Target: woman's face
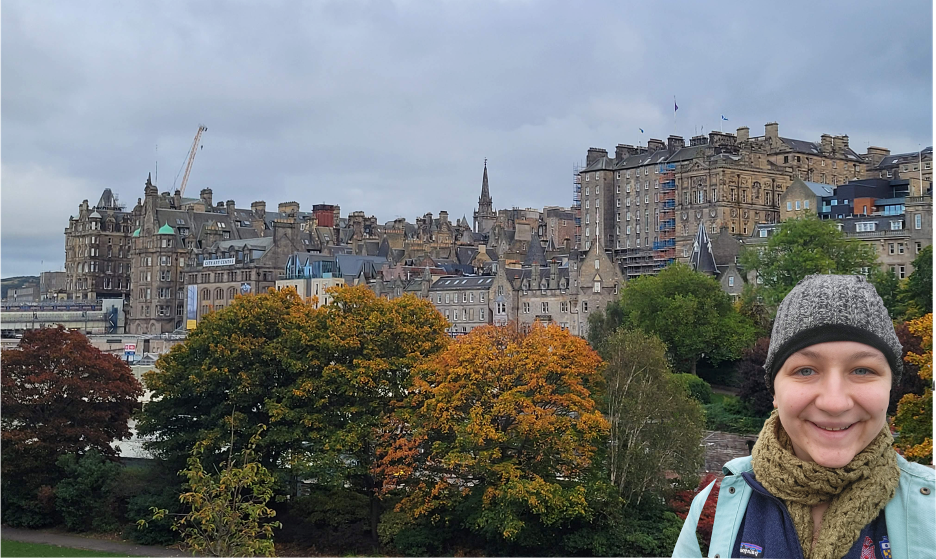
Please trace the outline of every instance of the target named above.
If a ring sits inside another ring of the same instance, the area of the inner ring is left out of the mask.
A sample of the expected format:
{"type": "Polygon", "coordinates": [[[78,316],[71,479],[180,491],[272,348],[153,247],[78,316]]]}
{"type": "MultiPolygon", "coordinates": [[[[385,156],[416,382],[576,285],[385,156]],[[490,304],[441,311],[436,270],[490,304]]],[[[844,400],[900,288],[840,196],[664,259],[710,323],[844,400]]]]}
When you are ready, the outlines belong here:
{"type": "Polygon", "coordinates": [[[798,458],[832,468],[845,466],[878,435],[885,424],[891,384],[891,370],[883,353],[873,347],[857,342],[836,341],[817,344],[800,350],[789,357],[778,372],[774,382],[774,405],[778,410],[780,421],[792,441],[794,452],[798,458]]]}

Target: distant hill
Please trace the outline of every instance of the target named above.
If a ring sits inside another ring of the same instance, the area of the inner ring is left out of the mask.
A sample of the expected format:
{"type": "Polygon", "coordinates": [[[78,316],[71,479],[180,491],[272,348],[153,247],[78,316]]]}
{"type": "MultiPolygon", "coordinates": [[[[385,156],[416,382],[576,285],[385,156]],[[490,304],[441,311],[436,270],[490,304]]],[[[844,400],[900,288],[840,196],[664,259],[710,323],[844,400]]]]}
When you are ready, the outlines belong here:
{"type": "Polygon", "coordinates": [[[6,299],[8,290],[13,289],[17,289],[31,286],[35,287],[39,286],[39,276],[18,276],[8,278],[0,279],[0,284],[2,284],[2,292],[0,292],[0,298],[6,299]]]}

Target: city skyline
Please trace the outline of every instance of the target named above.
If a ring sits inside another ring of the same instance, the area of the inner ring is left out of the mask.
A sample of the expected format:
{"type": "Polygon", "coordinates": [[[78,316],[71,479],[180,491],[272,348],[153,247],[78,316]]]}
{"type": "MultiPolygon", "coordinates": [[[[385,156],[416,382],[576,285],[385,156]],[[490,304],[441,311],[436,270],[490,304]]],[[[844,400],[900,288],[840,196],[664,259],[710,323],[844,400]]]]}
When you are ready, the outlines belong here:
{"type": "Polygon", "coordinates": [[[2,222],[2,277],[60,270],[64,262],[64,229],[84,198],[92,204],[110,187],[131,210],[151,172],[160,191],[171,191],[200,123],[207,125],[185,194],[211,187],[217,200],[234,199],[241,209],[260,199],[271,205],[295,199],[304,211],[319,203],[340,204],[343,215],[359,209],[383,222],[447,210],[452,219],[471,216],[480,193],[483,159],[488,158],[491,195],[496,208],[570,206],[573,163],[584,161],[586,148],[632,144],[746,126],[757,136],[768,121],[779,121],[783,136],[816,142],[822,133],[849,135],[853,149],[862,154],[870,143],[900,153],[932,145],[932,9],[929,3],[911,2],[877,10],[871,3],[792,3],[780,10],[737,3],[661,7],[645,4],[529,2],[467,3],[376,2],[260,5],[37,4],[5,1],[2,12],[2,222]]]}

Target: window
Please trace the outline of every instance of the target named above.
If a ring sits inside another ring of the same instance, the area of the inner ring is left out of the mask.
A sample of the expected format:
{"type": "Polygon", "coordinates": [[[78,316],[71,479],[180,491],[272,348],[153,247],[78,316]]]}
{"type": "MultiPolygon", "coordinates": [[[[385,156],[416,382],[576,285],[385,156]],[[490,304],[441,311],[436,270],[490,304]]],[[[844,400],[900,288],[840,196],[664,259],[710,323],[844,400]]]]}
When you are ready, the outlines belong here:
{"type": "Polygon", "coordinates": [[[917,229],[921,229],[922,227],[922,214],[918,214],[920,213],[914,215],[914,228],[917,229]]]}
{"type": "Polygon", "coordinates": [[[888,248],[889,254],[895,254],[895,243],[889,243],[888,248]]]}
{"type": "Polygon", "coordinates": [[[905,266],[900,266],[898,267],[899,273],[898,275],[900,279],[904,279],[906,277],[905,266]]]}
{"type": "Polygon", "coordinates": [[[897,245],[898,250],[898,254],[904,254],[904,243],[900,242],[897,245]]]}
{"type": "Polygon", "coordinates": [[[486,312],[485,308],[480,308],[479,310],[478,317],[480,321],[485,321],[486,319],[485,314],[486,316],[486,312]]]}
{"type": "Polygon", "coordinates": [[[474,294],[472,291],[469,295],[469,301],[470,303],[474,303],[474,294]]]}
{"type": "Polygon", "coordinates": [[[583,313],[587,313],[588,311],[588,303],[587,301],[583,301],[582,304],[582,311],[583,313]]]}
{"type": "MultiPolygon", "coordinates": [[[[463,303],[467,303],[468,301],[468,294],[467,292],[463,292],[462,297],[462,301],[463,303]]],[[[456,296],[457,298],[457,295],[456,296]]]]}
{"type": "Polygon", "coordinates": [[[876,231],[876,222],[857,222],[856,225],[856,232],[871,232],[876,231]]]}
{"type": "Polygon", "coordinates": [[[804,208],[808,210],[809,208],[809,201],[808,199],[803,201],[804,208]]]}
{"type": "Polygon", "coordinates": [[[528,302],[524,302],[522,306],[523,313],[528,314],[530,313],[530,303],[528,302]]]}
{"type": "Polygon", "coordinates": [[[549,312],[549,307],[548,302],[542,302],[541,305],[541,310],[542,314],[548,314],[549,312]]]}
{"type": "Polygon", "coordinates": [[[787,211],[792,211],[792,203],[791,201],[787,201],[786,203],[786,207],[787,211]]]}
{"type": "Polygon", "coordinates": [[[483,291],[479,293],[479,302],[484,303],[485,301],[485,291],[484,293],[483,291]]]}
{"type": "Polygon", "coordinates": [[[499,314],[506,314],[506,304],[503,302],[499,302],[497,303],[496,304],[496,312],[499,314]]]}
{"type": "Polygon", "coordinates": [[[568,302],[562,301],[564,302],[560,302],[560,313],[568,313],[568,302]]]}
{"type": "Polygon", "coordinates": [[[902,220],[891,220],[890,223],[890,229],[893,230],[902,230],[903,228],[903,224],[902,220]]]}
{"type": "Polygon", "coordinates": [[[796,200],[795,203],[795,208],[796,210],[800,210],[801,208],[801,202],[798,200],[796,200]]]}
{"type": "Polygon", "coordinates": [[[600,281],[595,281],[593,285],[593,292],[596,293],[600,293],[601,291],[601,285],[600,281]]]}
{"type": "Polygon", "coordinates": [[[445,303],[448,304],[450,303],[450,299],[451,295],[448,293],[446,293],[445,296],[445,303]]]}
{"type": "Polygon", "coordinates": [[[729,287],[733,287],[735,283],[735,278],[733,275],[728,277],[728,283],[729,287]]]}

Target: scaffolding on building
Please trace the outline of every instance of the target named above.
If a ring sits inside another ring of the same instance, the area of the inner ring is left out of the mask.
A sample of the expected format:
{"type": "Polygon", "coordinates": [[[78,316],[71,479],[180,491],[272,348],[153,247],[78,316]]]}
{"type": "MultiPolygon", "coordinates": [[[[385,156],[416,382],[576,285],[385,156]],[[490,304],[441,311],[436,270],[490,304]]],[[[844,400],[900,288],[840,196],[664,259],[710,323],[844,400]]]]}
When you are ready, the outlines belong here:
{"type": "Polygon", "coordinates": [[[676,195],[675,164],[661,164],[658,171],[660,176],[660,203],[659,213],[656,217],[658,238],[653,244],[654,256],[654,269],[659,270],[674,262],[675,258],[675,217],[676,195]]]}
{"type": "Polygon", "coordinates": [[[574,248],[581,248],[582,244],[581,233],[581,220],[582,222],[581,211],[582,206],[581,199],[581,178],[580,171],[582,166],[577,163],[573,165],[573,200],[571,209],[573,214],[574,224],[574,248]]]}

